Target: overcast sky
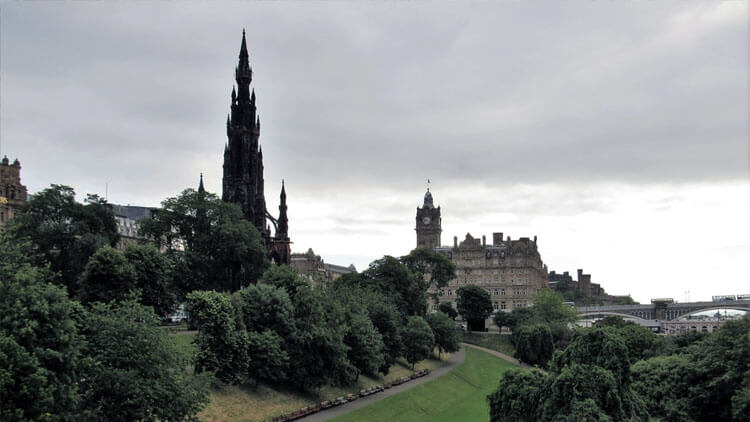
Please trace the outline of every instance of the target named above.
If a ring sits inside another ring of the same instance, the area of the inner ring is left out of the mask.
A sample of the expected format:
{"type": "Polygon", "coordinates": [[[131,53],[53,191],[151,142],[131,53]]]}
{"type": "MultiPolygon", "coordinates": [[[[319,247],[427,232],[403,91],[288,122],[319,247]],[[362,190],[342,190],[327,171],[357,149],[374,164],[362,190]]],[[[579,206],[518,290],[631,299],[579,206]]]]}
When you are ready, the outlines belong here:
{"type": "Polygon", "coordinates": [[[585,270],[611,294],[628,294],[645,303],[652,297],[704,300],[712,295],[750,293],[750,202],[748,94],[748,2],[566,2],[383,3],[379,2],[191,3],[157,2],[8,3],[0,5],[0,154],[22,161],[22,180],[33,194],[54,182],[73,186],[79,194],[99,193],[115,203],[152,206],[196,184],[203,171],[207,190],[220,194],[225,127],[242,29],[246,30],[260,117],[268,208],[276,215],[281,179],[286,179],[291,235],[295,253],[312,248],[328,262],[365,268],[370,261],[386,254],[402,256],[415,246],[415,214],[430,178],[435,202],[442,207],[443,242],[502,231],[513,238],[538,236],[542,260],[555,272],[585,270]]]}

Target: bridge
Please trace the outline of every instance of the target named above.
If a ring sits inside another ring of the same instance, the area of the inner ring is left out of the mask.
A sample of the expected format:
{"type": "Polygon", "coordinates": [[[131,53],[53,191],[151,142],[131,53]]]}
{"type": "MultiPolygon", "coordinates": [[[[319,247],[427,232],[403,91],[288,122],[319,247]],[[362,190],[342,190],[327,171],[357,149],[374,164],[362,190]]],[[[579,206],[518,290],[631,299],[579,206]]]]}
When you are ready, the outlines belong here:
{"type": "Polygon", "coordinates": [[[670,321],[686,315],[697,313],[702,311],[718,309],[729,309],[742,310],[750,312],[750,300],[731,300],[704,302],[671,303],[654,300],[655,303],[642,305],[616,305],[579,307],[575,308],[580,317],[588,317],[609,315],[624,316],[632,318],[636,320],[651,321],[670,321]]]}

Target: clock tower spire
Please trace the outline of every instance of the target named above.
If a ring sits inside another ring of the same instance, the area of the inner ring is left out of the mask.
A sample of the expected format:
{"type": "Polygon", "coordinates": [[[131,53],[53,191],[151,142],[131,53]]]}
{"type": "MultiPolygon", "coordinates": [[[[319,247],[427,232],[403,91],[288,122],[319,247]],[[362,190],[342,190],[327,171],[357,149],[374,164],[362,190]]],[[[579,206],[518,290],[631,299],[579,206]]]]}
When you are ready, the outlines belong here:
{"type": "Polygon", "coordinates": [[[416,229],[417,243],[416,247],[429,248],[430,249],[441,246],[440,238],[442,230],[441,227],[441,214],[440,207],[435,207],[430,189],[428,179],[428,187],[424,197],[424,201],[422,207],[417,207],[416,220],[416,229]]]}

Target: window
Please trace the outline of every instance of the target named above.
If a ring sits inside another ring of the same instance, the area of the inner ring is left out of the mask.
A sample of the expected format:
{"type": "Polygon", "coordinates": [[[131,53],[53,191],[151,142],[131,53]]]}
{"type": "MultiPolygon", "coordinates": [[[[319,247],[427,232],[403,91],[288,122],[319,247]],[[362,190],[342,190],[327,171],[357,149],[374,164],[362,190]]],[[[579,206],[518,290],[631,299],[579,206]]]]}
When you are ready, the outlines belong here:
{"type": "Polygon", "coordinates": [[[452,290],[448,290],[448,296],[452,296],[452,290]]]}
{"type": "Polygon", "coordinates": [[[498,310],[499,308],[498,302],[493,302],[493,308],[494,310],[498,310]]]}
{"type": "Polygon", "coordinates": [[[494,291],[494,295],[498,295],[498,291],[496,288],[494,291]]]}
{"type": "Polygon", "coordinates": [[[506,302],[502,301],[500,305],[502,310],[505,310],[506,308],[506,302]]]}
{"type": "Polygon", "coordinates": [[[504,296],[505,296],[506,292],[505,294],[505,289],[501,289],[501,295],[504,296]]]}

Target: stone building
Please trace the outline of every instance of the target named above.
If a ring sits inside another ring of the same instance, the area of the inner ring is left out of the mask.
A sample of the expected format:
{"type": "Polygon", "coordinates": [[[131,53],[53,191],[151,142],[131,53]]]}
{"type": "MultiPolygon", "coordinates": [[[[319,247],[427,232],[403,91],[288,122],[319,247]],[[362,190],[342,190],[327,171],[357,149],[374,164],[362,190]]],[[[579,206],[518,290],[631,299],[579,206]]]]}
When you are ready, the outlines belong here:
{"type": "MultiPolygon", "coordinates": [[[[430,247],[448,257],[456,266],[456,278],[439,290],[432,286],[431,293],[437,293],[438,302],[431,302],[432,310],[437,310],[438,303],[449,302],[455,309],[456,290],[467,285],[475,285],[484,289],[490,294],[494,312],[509,312],[514,309],[533,305],[533,294],[548,286],[547,269],[542,260],[537,247],[537,238],[522,237],[514,241],[509,236],[503,239],[503,232],[493,233],[491,245],[486,242],[486,237],[476,238],[467,233],[463,241],[459,242],[455,236],[452,246],[439,246],[441,227],[440,207],[434,207],[432,195],[429,190],[425,195],[423,207],[417,209],[417,247],[430,247]]],[[[490,317],[485,323],[486,327],[496,327],[490,317]]]]}
{"type": "Polygon", "coordinates": [[[293,253],[291,256],[291,262],[290,266],[301,274],[305,276],[314,283],[321,284],[326,284],[335,280],[345,274],[357,272],[353,264],[347,267],[325,263],[321,256],[315,254],[311,248],[305,253],[293,253]]]}
{"type": "Polygon", "coordinates": [[[252,76],[244,29],[243,31],[238,65],[235,71],[237,87],[232,89],[231,98],[230,114],[227,118],[226,134],[228,139],[224,152],[222,200],[239,205],[245,219],[253,223],[260,233],[268,249],[269,257],[278,264],[289,264],[291,260],[290,239],[288,235],[288,226],[285,188],[282,181],[280,213],[277,220],[267,211],[264,193],[263,160],[262,149],[259,142],[260,132],[260,120],[257,112],[255,91],[250,89],[252,76]],[[272,235],[268,220],[274,225],[276,234],[272,235]]]}
{"type": "Polygon", "coordinates": [[[21,205],[28,200],[27,187],[21,184],[20,174],[21,166],[19,160],[15,159],[11,165],[7,156],[4,156],[0,163],[0,231],[4,231],[7,227],[8,223],[18,211],[21,205]]]}
{"type": "Polygon", "coordinates": [[[158,208],[112,204],[113,213],[114,213],[120,239],[118,243],[118,248],[123,249],[130,244],[142,242],[147,240],[145,237],[138,235],[138,221],[145,219],[152,219],[158,208]]]}

